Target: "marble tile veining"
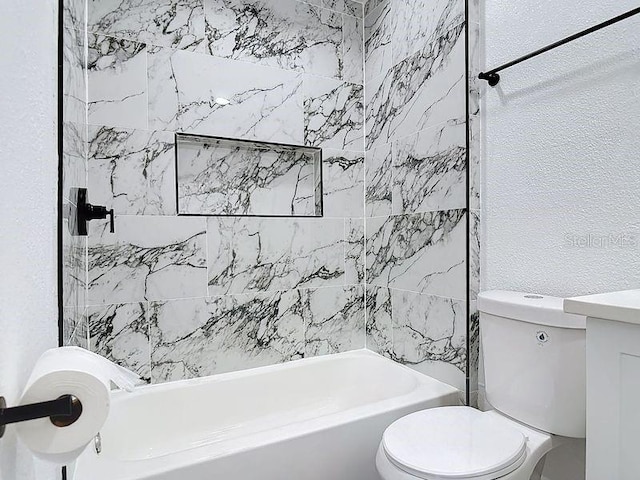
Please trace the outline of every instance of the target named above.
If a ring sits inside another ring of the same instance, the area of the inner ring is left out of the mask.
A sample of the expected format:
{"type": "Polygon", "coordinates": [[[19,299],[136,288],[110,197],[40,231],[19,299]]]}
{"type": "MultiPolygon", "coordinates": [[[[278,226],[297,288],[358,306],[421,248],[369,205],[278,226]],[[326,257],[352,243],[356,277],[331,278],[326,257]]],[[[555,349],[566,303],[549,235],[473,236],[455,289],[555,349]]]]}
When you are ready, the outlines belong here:
{"type": "Polygon", "coordinates": [[[304,136],[306,145],[343,150],[364,151],[364,98],[362,85],[342,82],[326,78],[316,77],[305,77],[304,117],[304,136]]]}
{"type": "Polygon", "coordinates": [[[339,79],[342,78],[342,17],[339,13],[295,0],[205,0],[206,34],[206,52],[217,57],[246,61],[263,65],[339,79]]]}
{"type": "Polygon", "coordinates": [[[88,120],[90,124],[147,129],[147,115],[146,46],[141,43],[118,39],[104,35],[88,34],[88,120]]]}
{"type": "Polygon", "coordinates": [[[85,308],[83,304],[82,306],[65,307],[63,310],[62,326],[63,342],[63,346],[75,346],[87,349],[88,347],[88,331],[85,313],[85,308]]]}
{"type": "Polygon", "coordinates": [[[402,139],[394,143],[393,176],[393,214],[413,213],[424,211],[459,209],[466,207],[466,143],[467,128],[464,119],[439,125],[402,139]]]}
{"type": "Polygon", "coordinates": [[[364,81],[363,35],[363,19],[346,15],[343,15],[343,65],[344,65],[342,78],[346,81],[362,85],[364,81]]]}
{"type": "Polygon", "coordinates": [[[323,173],[324,217],[362,217],[364,205],[364,153],[326,149],[323,153],[323,173]]]}
{"type": "Polygon", "coordinates": [[[388,217],[376,217],[367,220],[366,229],[367,267],[367,282],[373,285],[383,286],[459,299],[466,298],[465,248],[466,240],[466,216],[463,209],[388,217]]]}
{"type": "Polygon", "coordinates": [[[309,356],[340,352],[364,347],[364,286],[338,287],[294,290],[283,292],[266,292],[150,303],[151,354],[152,378],[154,383],[204,376],[283,362],[309,356]],[[175,318],[180,318],[182,322],[175,322],[175,318]]]}
{"type": "Polygon", "coordinates": [[[70,191],[71,187],[86,187],[87,177],[87,133],[86,124],[79,124],[72,122],[64,122],[62,125],[63,147],[62,170],[63,179],[62,194],[66,202],[74,203],[70,197],[70,191]]]}
{"type": "Polygon", "coordinates": [[[86,12],[86,0],[65,0],[62,2],[63,14],[63,22],[64,26],[74,30],[79,33],[83,31],[86,12]]]}
{"type": "Polygon", "coordinates": [[[320,286],[343,285],[345,272],[344,245],[344,220],[324,218],[313,219],[253,218],[237,218],[209,217],[208,224],[209,295],[233,294],[254,291],[279,290],[320,286]]]}
{"type": "Polygon", "coordinates": [[[366,106],[367,148],[370,149],[435,125],[455,119],[465,118],[466,110],[465,59],[465,44],[464,25],[460,24],[446,31],[442,37],[434,38],[427,48],[416,53],[397,64],[386,73],[371,80],[366,84],[366,106]]]}
{"type": "Polygon", "coordinates": [[[196,53],[159,48],[150,49],[148,62],[149,102],[149,120],[151,128],[163,130],[175,130],[206,135],[296,144],[303,144],[303,116],[301,90],[303,78],[300,74],[227,59],[216,58],[196,53]],[[230,103],[224,106],[216,102],[216,98],[227,98],[230,103]]]}
{"type": "Polygon", "coordinates": [[[119,215],[176,215],[175,185],[175,167],[174,136],[171,132],[137,130],[118,128],[90,126],[89,131],[89,190],[93,204],[107,205],[119,215]]]}
{"type": "Polygon", "coordinates": [[[306,326],[305,333],[305,357],[338,353],[365,347],[365,317],[364,286],[359,286],[322,288],[307,291],[307,311],[305,317],[306,326]]]}
{"type": "Polygon", "coordinates": [[[392,309],[391,294],[391,290],[385,287],[379,287],[371,285],[366,285],[366,307],[367,311],[366,334],[366,348],[388,358],[393,358],[392,309]]]}
{"type": "Polygon", "coordinates": [[[77,125],[86,125],[86,110],[87,106],[86,89],[87,58],[86,53],[86,37],[77,29],[81,26],[79,19],[69,20],[69,16],[81,15],[82,11],[76,11],[72,8],[67,8],[65,12],[65,22],[63,30],[63,68],[62,91],[62,106],[65,123],[73,123],[77,125]]]}
{"type": "MultiPolygon", "coordinates": [[[[481,65],[483,62],[483,47],[481,43],[480,27],[479,23],[473,22],[469,22],[469,49],[468,60],[469,96],[469,109],[470,115],[479,115],[481,90],[486,87],[487,83],[478,77],[481,71],[481,65]]],[[[473,7],[470,4],[469,8],[471,12],[473,7]]]]}
{"type": "Polygon", "coordinates": [[[372,79],[381,75],[386,74],[392,65],[391,18],[391,5],[390,0],[385,0],[374,9],[365,17],[364,26],[365,77],[368,83],[372,79]]]}
{"type": "Polygon", "coordinates": [[[136,372],[145,380],[150,381],[150,354],[148,321],[146,309],[148,303],[132,303],[100,306],[89,306],[86,313],[88,321],[90,350],[103,356],[117,364],[136,372]]]}
{"type": "Polygon", "coordinates": [[[303,294],[300,290],[287,292],[258,293],[198,299],[181,300],[152,303],[150,312],[152,381],[156,383],[203,376],[278,363],[303,357],[304,351],[304,319],[302,310],[303,294]]]}
{"type": "Polygon", "coordinates": [[[205,296],[207,291],[206,248],[206,221],[200,218],[141,216],[115,216],[115,234],[110,233],[106,222],[94,222],[90,225],[88,255],[88,290],[89,304],[112,304],[153,300],[205,296]]]}
{"type": "Polygon", "coordinates": [[[344,12],[349,15],[352,15],[361,18],[364,16],[364,6],[362,1],[352,0],[345,0],[345,8],[344,12]]]}
{"type": "Polygon", "coordinates": [[[357,284],[364,284],[365,278],[365,222],[363,218],[349,218],[345,220],[345,283],[350,285],[357,284]]]}
{"type": "Polygon", "coordinates": [[[469,186],[470,208],[477,209],[481,209],[481,170],[482,166],[481,157],[482,153],[481,140],[481,117],[478,115],[471,115],[469,119],[468,129],[470,138],[469,149],[469,186]]]}
{"type": "Polygon", "coordinates": [[[470,300],[476,300],[480,290],[481,248],[481,229],[480,225],[481,217],[481,212],[478,210],[470,210],[469,241],[469,257],[470,261],[469,268],[469,284],[470,300]]]}
{"type": "Polygon", "coordinates": [[[480,3],[480,0],[470,0],[468,3],[468,22],[480,23],[481,20],[482,10],[480,3]]]}
{"type": "MultiPolygon", "coordinates": [[[[64,90],[65,128],[64,189],[88,182],[92,202],[116,208],[116,234],[110,234],[105,222],[92,222],[88,243],[67,238],[64,243],[64,342],[87,347],[157,383],[239,370],[364,347],[457,386],[463,384],[467,355],[471,358],[470,381],[477,383],[477,316],[474,303],[469,307],[472,351],[466,352],[466,280],[468,272],[472,299],[479,289],[479,156],[473,122],[478,113],[480,85],[471,83],[470,218],[470,265],[466,265],[466,173],[464,1],[456,0],[324,0],[88,0],[88,46],[83,39],[84,6],[80,0],[65,0],[65,63],[64,90]],[[204,157],[203,168],[189,170],[190,194],[208,214],[272,214],[275,203],[288,214],[314,210],[322,198],[324,218],[177,217],[174,132],[319,147],[323,149],[323,196],[314,190],[320,175],[291,158],[204,157]],[[276,200],[264,194],[286,186],[276,200]],[[87,107],[90,130],[84,136],[87,107]]],[[[470,0],[470,77],[477,75],[478,38],[476,0],[470,0]]]]}
{"type": "Polygon", "coordinates": [[[393,173],[392,166],[393,153],[391,144],[387,144],[366,152],[365,163],[366,192],[365,197],[367,217],[382,216],[389,216],[392,212],[392,177],[393,173]]]}
{"type": "Polygon", "coordinates": [[[67,221],[65,220],[63,225],[62,234],[62,269],[61,273],[63,285],[62,294],[62,299],[64,307],[83,307],[86,303],[86,271],[87,263],[86,252],[87,242],[86,237],[72,236],[67,227],[67,221]]]}
{"type": "Polygon", "coordinates": [[[119,38],[149,44],[191,50],[195,49],[204,41],[204,21],[203,0],[88,0],[88,27],[91,32],[105,34],[119,38]]]}
{"type": "Polygon", "coordinates": [[[391,25],[393,46],[393,64],[395,65],[409,56],[418,51],[431,46],[435,39],[446,36],[448,31],[454,27],[464,23],[465,5],[465,0],[392,0],[392,21],[391,25]]]}
{"type": "Polygon", "coordinates": [[[468,64],[469,72],[469,110],[470,114],[468,123],[469,149],[468,157],[469,161],[469,202],[470,206],[469,229],[469,288],[470,298],[468,316],[468,343],[469,347],[468,356],[468,393],[472,406],[476,406],[479,376],[480,336],[479,313],[477,309],[477,296],[480,290],[481,256],[482,241],[481,236],[481,156],[481,127],[480,104],[482,92],[487,88],[484,82],[479,79],[478,75],[484,62],[483,36],[481,29],[480,20],[482,16],[480,0],[469,0],[467,22],[469,30],[468,64]]]}
{"type": "Polygon", "coordinates": [[[410,292],[393,290],[392,295],[393,317],[393,344],[394,354],[398,361],[412,366],[419,369],[419,365],[425,362],[440,362],[454,366],[459,370],[462,380],[466,367],[466,309],[463,301],[426,295],[410,292]]]}
{"type": "Polygon", "coordinates": [[[388,0],[367,0],[364,2],[364,15],[366,16],[368,15],[376,8],[382,3],[383,3],[388,0]]]}
{"type": "Polygon", "coordinates": [[[476,301],[471,301],[468,317],[469,326],[468,330],[469,338],[469,350],[468,354],[469,360],[469,369],[467,373],[469,380],[469,393],[473,399],[473,393],[479,389],[478,380],[479,380],[480,342],[480,333],[479,314],[476,301]]]}

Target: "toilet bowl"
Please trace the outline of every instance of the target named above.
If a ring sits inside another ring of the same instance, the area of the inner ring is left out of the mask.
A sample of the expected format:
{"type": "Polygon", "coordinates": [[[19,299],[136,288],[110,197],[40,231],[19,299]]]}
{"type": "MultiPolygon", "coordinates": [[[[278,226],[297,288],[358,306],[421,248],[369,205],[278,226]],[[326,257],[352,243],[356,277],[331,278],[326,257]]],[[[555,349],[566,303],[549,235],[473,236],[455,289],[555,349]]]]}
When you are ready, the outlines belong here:
{"type": "Polygon", "coordinates": [[[393,424],[386,430],[376,456],[376,466],[383,480],[491,480],[495,479],[514,480],[539,479],[543,464],[541,461],[549,451],[566,442],[566,438],[556,436],[530,428],[495,411],[482,412],[470,407],[443,407],[421,411],[404,417],[393,424]]]}
{"type": "Polygon", "coordinates": [[[547,453],[572,438],[584,438],[586,431],[585,391],[586,387],[586,318],[563,313],[563,299],[515,292],[495,291],[481,293],[478,298],[485,376],[486,398],[495,409],[483,412],[470,407],[441,407],[413,413],[394,422],[385,431],[376,456],[376,468],[384,480],[539,480],[547,453]]]}

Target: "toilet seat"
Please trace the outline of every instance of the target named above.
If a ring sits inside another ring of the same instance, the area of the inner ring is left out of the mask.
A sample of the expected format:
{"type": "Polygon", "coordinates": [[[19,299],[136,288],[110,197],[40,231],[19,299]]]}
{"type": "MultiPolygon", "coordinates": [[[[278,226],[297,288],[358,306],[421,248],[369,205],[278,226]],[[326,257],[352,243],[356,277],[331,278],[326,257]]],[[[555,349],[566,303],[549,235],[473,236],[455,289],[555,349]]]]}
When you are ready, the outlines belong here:
{"type": "Polygon", "coordinates": [[[432,480],[464,479],[469,480],[492,480],[511,473],[523,464],[527,455],[526,449],[527,439],[521,430],[511,425],[509,420],[500,416],[490,415],[469,407],[443,407],[417,412],[404,417],[393,423],[384,433],[380,449],[388,461],[404,473],[417,479],[432,480]]]}

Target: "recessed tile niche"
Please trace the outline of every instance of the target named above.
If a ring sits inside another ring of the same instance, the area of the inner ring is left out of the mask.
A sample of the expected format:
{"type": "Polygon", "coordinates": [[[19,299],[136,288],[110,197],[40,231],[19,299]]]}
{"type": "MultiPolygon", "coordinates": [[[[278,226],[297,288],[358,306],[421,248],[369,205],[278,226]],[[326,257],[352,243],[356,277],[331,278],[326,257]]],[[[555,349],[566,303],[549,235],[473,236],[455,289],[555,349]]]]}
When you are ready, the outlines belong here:
{"type": "Polygon", "coordinates": [[[176,178],[178,215],[229,216],[273,216],[322,217],[322,150],[318,148],[178,133],[176,137],[176,178]]]}

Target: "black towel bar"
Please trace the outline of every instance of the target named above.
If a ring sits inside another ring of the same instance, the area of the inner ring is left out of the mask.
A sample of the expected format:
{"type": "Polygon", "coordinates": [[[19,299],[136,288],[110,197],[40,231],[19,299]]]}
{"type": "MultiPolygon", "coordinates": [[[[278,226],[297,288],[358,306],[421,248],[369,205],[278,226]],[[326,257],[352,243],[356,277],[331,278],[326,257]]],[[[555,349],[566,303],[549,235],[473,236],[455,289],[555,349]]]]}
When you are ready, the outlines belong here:
{"type": "Polygon", "coordinates": [[[547,46],[542,48],[495,68],[479,74],[479,78],[488,82],[491,87],[496,86],[500,80],[500,76],[498,72],[549,51],[570,42],[594,32],[614,24],[635,15],[640,13],[640,7],[638,7],[618,16],[565,38],[547,46]]]}

